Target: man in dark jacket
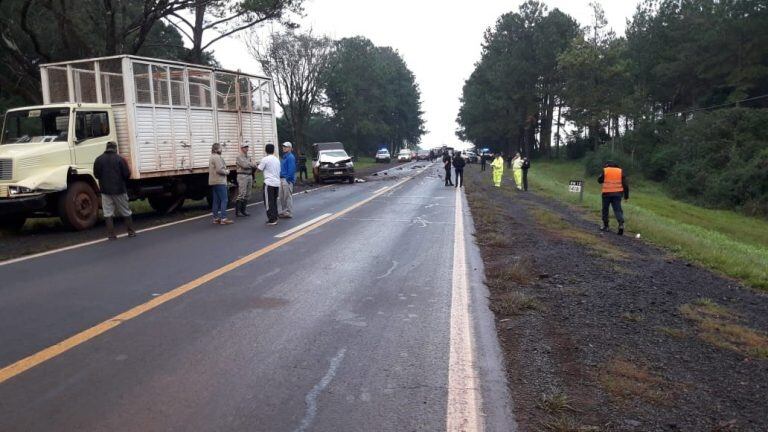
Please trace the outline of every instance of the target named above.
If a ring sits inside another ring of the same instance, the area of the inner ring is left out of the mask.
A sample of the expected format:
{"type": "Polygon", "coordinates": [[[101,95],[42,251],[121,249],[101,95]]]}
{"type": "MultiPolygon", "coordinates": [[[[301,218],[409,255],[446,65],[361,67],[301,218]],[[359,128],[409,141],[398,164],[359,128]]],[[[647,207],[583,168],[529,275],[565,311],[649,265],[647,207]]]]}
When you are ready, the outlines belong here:
{"type": "Polygon", "coordinates": [[[133,226],[126,185],[126,181],[130,178],[130,170],[126,162],[117,152],[117,144],[113,142],[108,142],[104,153],[97,158],[94,163],[94,175],[98,179],[101,195],[102,207],[108,233],[109,240],[116,239],[113,220],[115,213],[124,218],[129,238],[136,236],[133,226]]]}
{"type": "Polygon", "coordinates": [[[627,181],[623,171],[616,163],[609,161],[604,164],[603,174],[598,177],[598,183],[602,184],[602,216],[603,226],[600,231],[608,231],[609,227],[609,206],[613,208],[616,219],[619,224],[618,231],[618,235],[623,235],[624,231],[624,218],[621,203],[622,198],[629,200],[629,189],[627,181]]]}
{"type": "Polygon", "coordinates": [[[466,162],[464,158],[461,154],[461,152],[455,152],[453,159],[453,164],[455,172],[455,178],[456,180],[455,187],[463,187],[463,172],[466,162]]]}
{"type": "Polygon", "coordinates": [[[444,166],[445,174],[445,186],[452,186],[453,184],[451,180],[451,157],[447,150],[446,152],[445,150],[442,161],[444,166]]]}

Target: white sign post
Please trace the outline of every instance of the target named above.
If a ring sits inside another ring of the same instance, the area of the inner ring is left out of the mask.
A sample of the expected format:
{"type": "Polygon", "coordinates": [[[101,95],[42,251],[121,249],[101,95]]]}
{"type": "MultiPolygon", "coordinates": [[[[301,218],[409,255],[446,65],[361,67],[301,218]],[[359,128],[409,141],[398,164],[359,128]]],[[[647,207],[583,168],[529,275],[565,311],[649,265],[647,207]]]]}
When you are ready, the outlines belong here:
{"type": "Polygon", "coordinates": [[[582,180],[570,180],[569,183],[569,192],[575,193],[579,193],[579,201],[583,203],[583,185],[584,181],[582,180]]]}

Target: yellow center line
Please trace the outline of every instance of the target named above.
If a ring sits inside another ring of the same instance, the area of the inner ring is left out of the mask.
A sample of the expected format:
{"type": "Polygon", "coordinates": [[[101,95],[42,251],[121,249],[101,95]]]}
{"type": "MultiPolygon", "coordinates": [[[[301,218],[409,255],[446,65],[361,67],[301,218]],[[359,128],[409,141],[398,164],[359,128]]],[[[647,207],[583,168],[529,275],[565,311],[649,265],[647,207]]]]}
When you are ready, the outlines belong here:
{"type": "Polygon", "coordinates": [[[0,384],[32,368],[92,339],[136,317],[199,287],[272,251],[304,235],[319,227],[348,213],[371,201],[387,191],[396,188],[414,177],[409,176],[390,187],[385,189],[303,229],[281,239],[263,248],[182,285],[135,307],[74,335],[60,342],[5,367],[0,370],[0,384]]]}

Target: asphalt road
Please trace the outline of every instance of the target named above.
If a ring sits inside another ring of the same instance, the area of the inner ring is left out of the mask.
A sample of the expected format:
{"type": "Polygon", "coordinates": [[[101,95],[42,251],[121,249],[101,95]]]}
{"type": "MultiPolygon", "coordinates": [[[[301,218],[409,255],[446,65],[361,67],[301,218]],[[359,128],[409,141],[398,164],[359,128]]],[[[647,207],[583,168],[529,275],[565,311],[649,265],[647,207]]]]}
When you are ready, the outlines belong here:
{"type": "Polygon", "coordinates": [[[463,195],[442,186],[436,165],[413,169],[414,164],[362,184],[329,186],[294,198],[296,218],[265,227],[262,207],[251,207],[252,217],[230,226],[213,226],[206,217],[142,233],[136,238],[105,242],[0,265],[0,431],[273,431],[446,430],[514,430],[495,333],[481,282],[482,264],[471,240],[471,221],[463,195]],[[455,334],[463,314],[469,318],[469,340],[455,334]],[[454,409],[448,399],[460,405],[467,395],[476,395],[476,402],[454,409]],[[457,306],[457,292],[466,292],[469,305],[457,306]],[[457,279],[455,257],[468,274],[457,279]],[[464,417],[468,411],[480,421],[468,424],[464,417]],[[457,226],[463,226],[463,238],[456,238],[457,226]],[[291,230],[315,219],[303,229],[291,230]]]}

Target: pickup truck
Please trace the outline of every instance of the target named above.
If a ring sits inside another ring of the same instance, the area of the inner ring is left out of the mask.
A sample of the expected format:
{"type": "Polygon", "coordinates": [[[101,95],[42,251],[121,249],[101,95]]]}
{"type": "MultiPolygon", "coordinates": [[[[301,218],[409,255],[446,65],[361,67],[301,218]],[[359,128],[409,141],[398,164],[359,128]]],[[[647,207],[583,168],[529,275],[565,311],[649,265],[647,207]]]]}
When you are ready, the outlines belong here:
{"type": "Polygon", "coordinates": [[[346,152],[342,143],[338,142],[329,142],[327,143],[317,143],[313,144],[313,176],[316,183],[321,183],[327,180],[345,180],[350,183],[354,183],[354,165],[352,159],[346,152]]]}
{"type": "Polygon", "coordinates": [[[199,200],[208,196],[207,174],[211,146],[218,141],[224,148],[223,156],[231,172],[229,177],[231,190],[236,186],[235,160],[241,143],[248,143],[256,159],[264,155],[264,145],[277,142],[272,81],[268,78],[199,65],[124,55],[40,65],[43,105],[11,109],[5,114],[0,142],[0,228],[19,229],[28,218],[57,216],[69,227],[76,230],[88,229],[97,222],[100,208],[99,185],[93,174],[93,163],[110,141],[118,143],[118,153],[126,159],[131,170],[128,191],[130,200],[146,199],[156,211],[165,212],[181,207],[185,199],[199,200]]]}

